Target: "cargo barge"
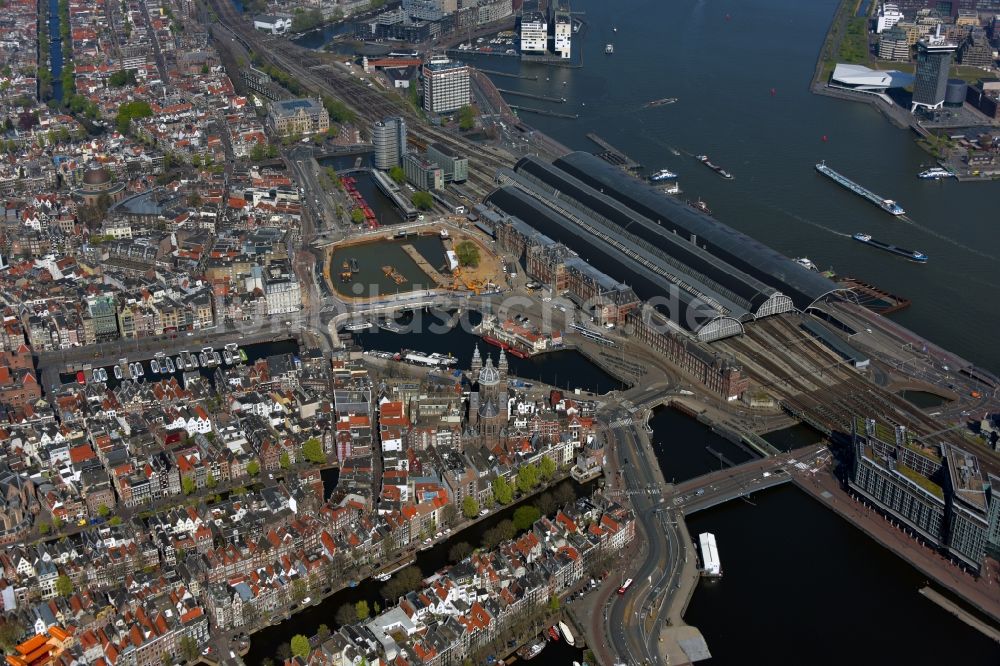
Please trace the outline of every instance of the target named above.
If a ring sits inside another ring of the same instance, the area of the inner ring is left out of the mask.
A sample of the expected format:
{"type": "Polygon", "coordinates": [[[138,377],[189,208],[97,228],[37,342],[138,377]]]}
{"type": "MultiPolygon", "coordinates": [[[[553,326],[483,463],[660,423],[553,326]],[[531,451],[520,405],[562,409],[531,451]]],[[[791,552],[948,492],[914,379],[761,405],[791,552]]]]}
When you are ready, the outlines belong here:
{"type": "Polygon", "coordinates": [[[899,247],[872,238],[871,235],[863,233],[856,233],[851,237],[857,241],[884,251],[901,256],[915,262],[922,263],[926,263],[928,259],[927,255],[922,252],[899,247]]]}
{"type": "Polygon", "coordinates": [[[725,179],[733,179],[733,175],[724,169],[722,167],[711,162],[707,155],[699,155],[695,157],[706,166],[717,173],[725,179]]]}
{"type": "Polygon", "coordinates": [[[876,194],[854,182],[825,165],[825,161],[815,165],[816,170],[846,188],[870,201],[883,210],[895,216],[905,215],[905,211],[898,203],[891,199],[887,199],[876,194]]]}

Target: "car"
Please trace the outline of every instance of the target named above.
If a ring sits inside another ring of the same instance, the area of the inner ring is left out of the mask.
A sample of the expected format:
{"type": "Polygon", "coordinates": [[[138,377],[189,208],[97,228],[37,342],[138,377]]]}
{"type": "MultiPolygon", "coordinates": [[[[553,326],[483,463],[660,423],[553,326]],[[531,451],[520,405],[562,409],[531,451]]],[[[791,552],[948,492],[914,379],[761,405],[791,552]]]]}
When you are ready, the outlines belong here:
{"type": "Polygon", "coordinates": [[[195,334],[191,331],[187,331],[189,332],[186,332],[186,336],[191,337],[195,334]]]}
{"type": "Polygon", "coordinates": [[[269,480],[274,480],[274,476],[273,473],[269,473],[268,476],[269,480]]]}
{"type": "Polygon", "coordinates": [[[480,516],[485,516],[489,513],[488,509],[482,509],[479,513],[480,516]]]}
{"type": "Polygon", "coordinates": [[[77,521],[77,525],[82,527],[87,525],[87,520],[85,519],[81,519],[77,521]]]}
{"type": "Polygon", "coordinates": [[[700,496],[704,494],[705,490],[703,488],[699,488],[696,492],[695,494],[696,496],[700,496]]]}
{"type": "Polygon", "coordinates": [[[440,532],[440,531],[435,534],[435,538],[440,538],[443,536],[443,532],[440,532]]]}

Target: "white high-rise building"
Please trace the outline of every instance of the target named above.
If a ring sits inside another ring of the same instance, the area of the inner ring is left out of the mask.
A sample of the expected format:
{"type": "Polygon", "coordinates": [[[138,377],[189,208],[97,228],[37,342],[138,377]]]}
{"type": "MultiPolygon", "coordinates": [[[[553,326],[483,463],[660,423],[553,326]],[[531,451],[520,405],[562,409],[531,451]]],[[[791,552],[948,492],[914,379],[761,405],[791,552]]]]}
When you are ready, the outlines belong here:
{"type": "Polygon", "coordinates": [[[545,15],[540,12],[531,12],[523,15],[521,22],[521,49],[522,53],[545,53],[547,50],[548,38],[548,26],[545,15]]]}
{"type": "Polygon", "coordinates": [[[572,24],[572,17],[567,6],[561,3],[554,11],[554,34],[553,51],[561,57],[568,60],[571,56],[572,24]]]}
{"type": "Polygon", "coordinates": [[[471,103],[470,74],[468,66],[463,63],[452,61],[445,57],[433,57],[430,62],[424,64],[422,71],[423,77],[423,91],[424,95],[423,106],[426,111],[434,113],[448,113],[471,103]]]}
{"type": "Polygon", "coordinates": [[[876,31],[879,35],[884,31],[896,25],[899,21],[903,20],[904,16],[899,10],[897,5],[889,3],[885,3],[879,10],[876,22],[876,31]]]}

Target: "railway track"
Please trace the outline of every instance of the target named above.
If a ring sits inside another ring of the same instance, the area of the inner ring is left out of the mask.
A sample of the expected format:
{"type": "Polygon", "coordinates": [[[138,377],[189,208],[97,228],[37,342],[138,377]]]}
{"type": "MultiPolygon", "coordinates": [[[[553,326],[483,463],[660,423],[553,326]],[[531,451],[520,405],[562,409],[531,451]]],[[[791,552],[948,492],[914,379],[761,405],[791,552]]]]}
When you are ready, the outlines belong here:
{"type": "Polygon", "coordinates": [[[304,87],[316,94],[331,96],[341,101],[356,114],[358,118],[370,124],[387,116],[400,116],[406,119],[412,142],[425,148],[428,143],[439,143],[460,154],[468,156],[471,168],[469,180],[484,194],[495,188],[491,175],[498,169],[513,164],[514,157],[490,147],[471,143],[444,131],[429,126],[401,101],[392,99],[385,94],[358,81],[333,58],[298,46],[287,40],[255,31],[228,0],[209,0],[222,25],[249,51],[291,75],[304,87]]]}

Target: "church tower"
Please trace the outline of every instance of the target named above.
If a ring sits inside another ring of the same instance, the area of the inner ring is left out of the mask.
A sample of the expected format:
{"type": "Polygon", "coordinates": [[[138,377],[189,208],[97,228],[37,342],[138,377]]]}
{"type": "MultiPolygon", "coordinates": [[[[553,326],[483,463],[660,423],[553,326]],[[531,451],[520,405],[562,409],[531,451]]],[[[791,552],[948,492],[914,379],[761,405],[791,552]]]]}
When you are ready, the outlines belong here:
{"type": "Polygon", "coordinates": [[[474,382],[477,378],[482,367],[482,360],[479,349],[478,343],[475,348],[471,364],[470,373],[474,382]]]}
{"type": "Polygon", "coordinates": [[[508,362],[507,357],[504,350],[501,349],[498,362],[498,368],[500,376],[501,383],[506,382],[508,375],[508,362]]]}

